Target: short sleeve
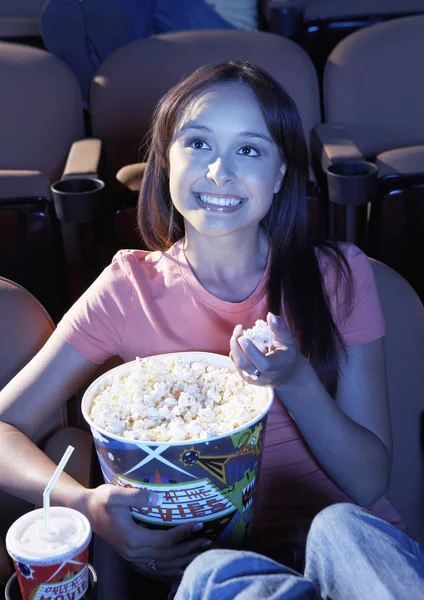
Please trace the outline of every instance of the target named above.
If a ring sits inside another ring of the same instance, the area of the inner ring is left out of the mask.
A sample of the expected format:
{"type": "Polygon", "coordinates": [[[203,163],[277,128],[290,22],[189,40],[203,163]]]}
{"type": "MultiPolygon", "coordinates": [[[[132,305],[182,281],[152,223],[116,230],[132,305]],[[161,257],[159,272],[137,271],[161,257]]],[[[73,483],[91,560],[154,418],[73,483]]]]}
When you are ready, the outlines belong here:
{"type": "Polygon", "coordinates": [[[132,296],[132,285],[126,270],[125,252],[121,251],[113,258],[112,262],[101,274],[64,316],[58,325],[57,332],[81,354],[94,363],[101,364],[112,356],[120,356],[125,315],[128,311],[132,296]]]}
{"type": "Polygon", "coordinates": [[[351,269],[353,281],[353,297],[349,306],[347,285],[343,283],[337,291],[333,281],[329,291],[332,309],[336,324],[347,346],[358,345],[379,339],[385,335],[385,324],[375,280],[371,264],[367,256],[358,248],[351,244],[343,244],[341,248],[351,269]]]}

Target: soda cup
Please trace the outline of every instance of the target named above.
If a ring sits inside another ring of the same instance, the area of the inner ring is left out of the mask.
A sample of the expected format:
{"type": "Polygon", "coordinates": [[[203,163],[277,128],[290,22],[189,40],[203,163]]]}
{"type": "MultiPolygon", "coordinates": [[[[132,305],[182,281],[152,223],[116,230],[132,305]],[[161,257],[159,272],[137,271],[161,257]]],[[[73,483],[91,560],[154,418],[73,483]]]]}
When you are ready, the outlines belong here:
{"type": "Polygon", "coordinates": [[[89,582],[88,550],[92,535],[90,523],[86,517],[76,510],[64,507],[50,507],[50,531],[47,535],[44,530],[44,516],[43,509],[37,509],[22,516],[11,526],[6,535],[6,548],[14,563],[23,600],[81,600],[87,597],[89,582]]]}

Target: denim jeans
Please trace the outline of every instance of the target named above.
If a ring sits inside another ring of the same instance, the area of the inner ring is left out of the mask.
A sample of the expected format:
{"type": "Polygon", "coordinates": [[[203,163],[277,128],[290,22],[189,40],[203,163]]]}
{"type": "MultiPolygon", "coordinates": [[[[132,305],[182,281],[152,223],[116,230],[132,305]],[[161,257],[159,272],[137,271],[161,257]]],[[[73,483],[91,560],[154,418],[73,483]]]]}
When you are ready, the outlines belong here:
{"type": "Polygon", "coordinates": [[[336,504],[321,511],[313,521],[307,538],[305,571],[302,575],[263,556],[251,552],[218,550],[212,550],[195,559],[187,569],[174,600],[280,600],[284,599],[313,600],[324,599],[341,600],[417,600],[424,597],[424,550],[404,533],[361,508],[351,504],[336,504]]]}
{"type": "MultiPolygon", "coordinates": [[[[204,0],[114,0],[114,4],[119,7],[126,19],[131,30],[133,39],[141,39],[155,34],[180,31],[207,29],[234,29],[236,28],[224,19],[204,0]]],[[[84,0],[86,4],[100,7],[104,10],[104,0],[84,0]]]]}

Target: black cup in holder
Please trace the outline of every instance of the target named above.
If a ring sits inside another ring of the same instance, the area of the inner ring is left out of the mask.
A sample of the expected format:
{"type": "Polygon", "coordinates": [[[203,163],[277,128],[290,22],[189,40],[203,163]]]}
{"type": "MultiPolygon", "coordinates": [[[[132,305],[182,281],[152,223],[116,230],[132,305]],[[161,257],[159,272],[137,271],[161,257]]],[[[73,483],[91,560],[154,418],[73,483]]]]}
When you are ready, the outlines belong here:
{"type": "Polygon", "coordinates": [[[329,166],[326,171],[328,188],[328,195],[330,202],[330,234],[340,238],[336,231],[337,215],[339,211],[335,205],[344,206],[344,231],[341,235],[341,239],[358,244],[363,230],[366,226],[366,205],[376,199],[377,187],[378,168],[375,164],[364,161],[340,161],[329,166]]]}
{"type": "Polygon", "coordinates": [[[373,163],[362,161],[341,161],[330,165],[327,169],[327,178],[329,198],[331,202],[338,204],[349,205],[358,205],[367,204],[375,199],[377,188],[377,181],[378,167],[373,163]]]}
{"type": "Polygon", "coordinates": [[[104,189],[105,185],[103,181],[95,178],[72,177],[61,180],[51,185],[51,189],[56,213],[58,220],[84,223],[91,222],[100,216],[104,199],[104,189]]]}

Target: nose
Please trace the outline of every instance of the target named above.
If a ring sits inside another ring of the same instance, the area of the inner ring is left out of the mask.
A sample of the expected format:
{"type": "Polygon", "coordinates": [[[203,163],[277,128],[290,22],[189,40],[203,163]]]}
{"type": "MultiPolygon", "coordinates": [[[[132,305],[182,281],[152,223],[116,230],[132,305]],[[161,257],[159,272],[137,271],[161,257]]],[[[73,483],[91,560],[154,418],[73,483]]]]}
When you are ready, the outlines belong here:
{"type": "Polygon", "coordinates": [[[234,181],[235,179],[235,175],[227,161],[226,161],[221,157],[217,157],[214,162],[208,165],[208,171],[206,175],[207,179],[214,182],[217,186],[221,186],[234,181]]]}

